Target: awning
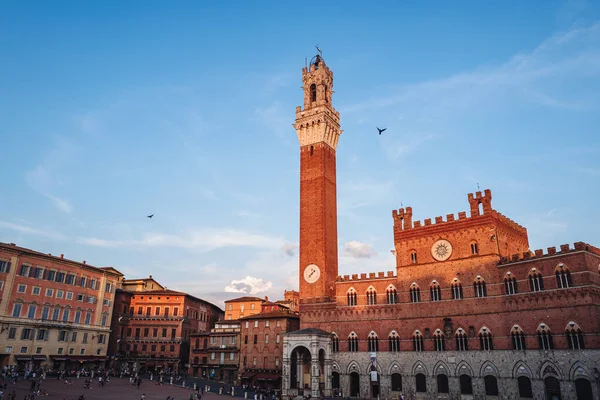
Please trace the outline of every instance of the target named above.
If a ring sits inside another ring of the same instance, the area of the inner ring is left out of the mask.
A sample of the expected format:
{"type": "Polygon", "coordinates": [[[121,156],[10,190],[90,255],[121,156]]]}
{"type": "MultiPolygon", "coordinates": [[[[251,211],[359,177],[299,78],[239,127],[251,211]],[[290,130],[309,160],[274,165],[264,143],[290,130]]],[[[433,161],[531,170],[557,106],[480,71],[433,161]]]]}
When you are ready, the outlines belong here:
{"type": "Polygon", "coordinates": [[[15,360],[20,361],[30,361],[32,360],[32,356],[26,355],[28,356],[23,356],[15,355],[15,360]]]}
{"type": "Polygon", "coordinates": [[[245,372],[241,374],[241,379],[250,379],[256,375],[258,374],[255,372],[245,372]]]}
{"type": "Polygon", "coordinates": [[[280,373],[259,373],[255,378],[256,380],[275,381],[279,379],[280,379],[281,375],[280,373]]]}
{"type": "Polygon", "coordinates": [[[32,357],[34,361],[43,361],[47,360],[47,356],[45,355],[35,355],[32,357]]]}

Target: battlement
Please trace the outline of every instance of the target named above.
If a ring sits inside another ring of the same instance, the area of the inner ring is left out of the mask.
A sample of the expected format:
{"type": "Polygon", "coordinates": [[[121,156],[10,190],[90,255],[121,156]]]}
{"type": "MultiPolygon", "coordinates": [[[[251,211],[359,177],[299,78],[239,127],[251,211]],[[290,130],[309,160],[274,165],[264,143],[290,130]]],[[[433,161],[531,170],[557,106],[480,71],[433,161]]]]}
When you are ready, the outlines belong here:
{"type": "Polygon", "coordinates": [[[336,282],[356,281],[367,280],[386,279],[395,277],[394,271],[388,271],[385,273],[382,271],[375,273],[374,272],[370,273],[366,273],[347,275],[339,276],[336,278],[336,282]]]}
{"type": "Polygon", "coordinates": [[[600,256],[600,249],[583,242],[575,242],[572,248],[569,244],[560,245],[559,250],[555,247],[548,247],[545,254],[542,249],[537,249],[533,252],[529,251],[521,253],[513,254],[508,257],[501,257],[499,265],[503,265],[517,262],[526,261],[545,258],[546,257],[557,255],[566,254],[579,251],[587,251],[599,256],[600,256]]]}
{"type": "Polygon", "coordinates": [[[436,216],[433,223],[431,218],[424,219],[423,222],[412,220],[413,215],[411,207],[402,208],[392,211],[392,215],[394,222],[394,231],[402,231],[416,229],[467,220],[478,217],[491,215],[502,223],[523,234],[527,233],[526,228],[493,209],[491,203],[492,197],[491,190],[487,189],[484,192],[468,193],[468,199],[470,206],[470,214],[469,218],[464,210],[456,215],[452,214],[447,214],[445,218],[442,216],[436,216]]]}

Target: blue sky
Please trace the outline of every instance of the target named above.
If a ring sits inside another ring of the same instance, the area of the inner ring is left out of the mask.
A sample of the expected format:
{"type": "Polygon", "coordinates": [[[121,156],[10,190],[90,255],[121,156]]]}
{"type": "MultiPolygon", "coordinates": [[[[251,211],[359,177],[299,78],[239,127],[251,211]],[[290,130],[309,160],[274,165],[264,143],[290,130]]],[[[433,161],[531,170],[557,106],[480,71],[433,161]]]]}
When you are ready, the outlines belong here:
{"type": "Polygon", "coordinates": [[[597,206],[600,189],[600,7],[597,1],[490,1],[394,1],[305,4],[285,1],[161,2],[4,1],[0,7],[0,148],[3,182],[0,198],[0,240],[100,266],[113,266],[132,278],[151,274],[168,287],[186,291],[218,303],[242,293],[281,298],[283,290],[297,287],[299,192],[298,142],[293,127],[295,107],[302,104],[301,69],[318,42],[335,78],[334,106],[341,112],[343,133],[338,148],[338,186],[340,274],[394,270],[391,209],[411,205],[417,220],[468,210],[467,193],[488,187],[493,191],[493,207],[528,228],[532,250],[581,240],[600,246],[600,212],[597,206]],[[379,137],[374,126],[389,128],[379,137]]]}

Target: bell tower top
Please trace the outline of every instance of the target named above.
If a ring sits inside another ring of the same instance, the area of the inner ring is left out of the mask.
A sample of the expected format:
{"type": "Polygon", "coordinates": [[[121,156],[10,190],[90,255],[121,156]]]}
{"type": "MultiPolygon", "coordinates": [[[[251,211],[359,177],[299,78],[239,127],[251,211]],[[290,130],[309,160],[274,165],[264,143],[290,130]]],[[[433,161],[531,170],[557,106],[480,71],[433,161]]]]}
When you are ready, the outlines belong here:
{"type": "Polygon", "coordinates": [[[331,148],[336,149],[339,136],[342,132],[340,128],[340,118],[339,114],[332,105],[333,83],[333,73],[326,64],[321,54],[318,54],[311,59],[310,64],[302,69],[302,75],[304,98],[304,107],[297,106],[296,111],[296,123],[293,125],[297,132],[301,147],[322,142],[328,144],[331,148]]]}

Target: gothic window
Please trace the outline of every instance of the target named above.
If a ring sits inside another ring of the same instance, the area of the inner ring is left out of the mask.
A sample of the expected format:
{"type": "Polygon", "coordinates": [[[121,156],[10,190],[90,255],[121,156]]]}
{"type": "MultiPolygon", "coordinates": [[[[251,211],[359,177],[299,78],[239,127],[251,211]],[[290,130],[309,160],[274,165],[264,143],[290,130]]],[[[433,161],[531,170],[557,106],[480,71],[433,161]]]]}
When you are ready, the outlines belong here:
{"type": "Polygon", "coordinates": [[[376,333],[372,331],[369,335],[367,339],[368,345],[368,351],[371,352],[378,352],[379,350],[379,340],[376,333]]]}
{"type": "Polygon", "coordinates": [[[416,283],[412,283],[412,284],[409,290],[410,294],[410,302],[412,303],[416,303],[420,302],[420,289],[416,283]]]}
{"type": "Polygon", "coordinates": [[[438,393],[449,393],[449,387],[448,376],[444,374],[441,374],[437,375],[437,389],[438,393]]]}
{"type": "Polygon", "coordinates": [[[401,374],[397,373],[393,373],[391,376],[391,390],[394,391],[402,391],[402,378],[401,374]]]}
{"type": "Polygon", "coordinates": [[[437,351],[444,351],[445,349],[445,337],[443,333],[440,329],[437,329],[434,333],[434,350],[437,351]]]}
{"type": "Polygon", "coordinates": [[[528,377],[524,376],[519,376],[518,379],[519,397],[522,398],[533,398],[533,393],[532,388],[531,381],[528,377]]]}
{"type": "Polygon", "coordinates": [[[317,98],[317,91],[316,84],[311,84],[310,89],[311,102],[315,102],[317,98]]]}
{"type": "Polygon", "coordinates": [[[339,352],[339,340],[338,336],[334,333],[332,335],[332,351],[335,352],[339,352]]]}
{"type": "Polygon", "coordinates": [[[431,301],[441,301],[441,289],[439,284],[435,280],[431,282],[430,289],[430,293],[431,301]]]}
{"type": "Polygon", "coordinates": [[[347,293],[347,300],[348,306],[356,306],[357,304],[357,296],[355,290],[352,288],[350,288],[347,293]]]}
{"type": "Polygon", "coordinates": [[[413,264],[417,264],[418,260],[417,259],[417,254],[414,250],[410,252],[411,262],[413,264]]]}
{"type": "Polygon", "coordinates": [[[463,294],[462,285],[458,279],[456,278],[455,277],[451,286],[452,299],[463,299],[463,294]]]}
{"type": "Polygon", "coordinates": [[[375,290],[373,287],[369,287],[366,294],[367,298],[367,304],[370,305],[376,305],[377,303],[377,295],[375,290]]]}
{"type": "Polygon", "coordinates": [[[487,292],[486,285],[484,279],[480,276],[478,275],[475,280],[473,284],[474,289],[475,297],[485,297],[487,296],[487,292]]]}
{"type": "Polygon", "coordinates": [[[537,330],[537,334],[539,346],[540,349],[545,350],[553,350],[553,340],[551,332],[549,328],[546,324],[543,323],[539,325],[537,330]]]}
{"type": "Polygon", "coordinates": [[[459,379],[461,394],[471,395],[473,394],[472,385],[472,378],[468,375],[464,375],[464,374],[459,377],[459,379]]]}
{"type": "Polygon", "coordinates": [[[398,301],[397,292],[396,288],[390,285],[386,291],[386,303],[389,304],[397,304],[398,301]]]}
{"type": "Polygon", "coordinates": [[[482,327],[479,332],[480,348],[482,350],[493,350],[493,344],[492,335],[489,329],[485,327],[482,327]]]}
{"type": "Polygon", "coordinates": [[[424,393],[427,391],[426,386],[426,377],[423,373],[419,373],[415,375],[416,385],[416,392],[419,393],[424,393]]]}
{"type": "Polygon", "coordinates": [[[423,351],[424,347],[424,341],[423,336],[419,330],[418,330],[414,332],[412,340],[413,342],[413,350],[418,352],[423,351]]]}
{"type": "Polygon", "coordinates": [[[567,338],[568,344],[569,349],[584,349],[584,345],[583,334],[581,329],[575,322],[571,321],[567,326],[565,332],[567,338]]]}
{"type": "Polygon", "coordinates": [[[561,263],[557,267],[555,271],[557,286],[558,289],[572,287],[572,280],[570,272],[568,268],[566,267],[561,263]]]}
{"type": "Polygon", "coordinates": [[[510,271],[508,272],[507,272],[504,279],[505,291],[507,295],[513,295],[518,293],[518,283],[516,278],[512,275],[510,271]]]}
{"type": "Polygon", "coordinates": [[[488,375],[484,377],[484,381],[486,396],[498,396],[498,387],[497,380],[496,376],[488,375]]]}
{"type": "Polygon", "coordinates": [[[544,290],[544,286],[542,274],[534,268],[533,267],[529,274],[528,278],[530,287],[530,291],[535,292],[541,291],[544,290]]]}
{"type": "Polygon", "coordinates": [[[514,325],[511,331],[511,338],[512,346],[513,350],[526,350],[526,346],[525,337],[523,330],[517,325],[514,325]]]}
{"type": "Polygon", "coordinates": [[[468,351],[468,340],[466,332],[461,328],[460,328],[456,331],[455,335],[456,341],[456,350],[459,351],[468,351]]]}
{"type": "Polygon", "coordinates": [[[349,335],[348,340],[348,351],[351,352],[358,352],[359,350],[359,341],[357,335],[353,332],[349,335]]]}
{"type": "Polygon", "coordinates": [[[398,335],[395,331],[392,331],[388,337],[389,351],[392,352],[396,352],[400,351],[400,339],[398,335]]]}
{"type": "Polygon", "coordinates": [[[470,244],[471,253],[472,255],[476,255],[479,254],[478,251],[478,243],[476,241],[472,241],[470,244]]]}

